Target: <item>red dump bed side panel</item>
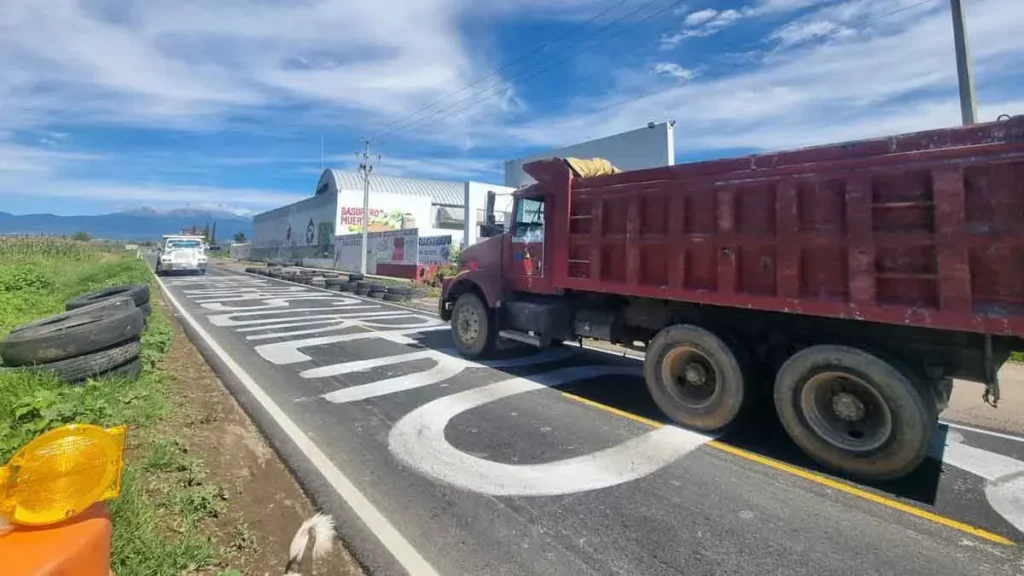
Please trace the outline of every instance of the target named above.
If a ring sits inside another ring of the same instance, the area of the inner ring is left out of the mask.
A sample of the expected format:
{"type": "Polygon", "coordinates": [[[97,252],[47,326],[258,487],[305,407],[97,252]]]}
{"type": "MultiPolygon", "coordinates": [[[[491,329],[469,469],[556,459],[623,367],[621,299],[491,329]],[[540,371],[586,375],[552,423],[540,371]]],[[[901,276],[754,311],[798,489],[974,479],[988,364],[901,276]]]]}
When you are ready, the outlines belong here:
{"type": "MultiPolygon", "coordinates": [[[[683,301],[997,334],[1024,336],[1024,116],[1002,122],[758,156],[682,165],[572,181],[571,190],[556,193],[550,229],[553,285],[560,288],[672,299],[683,301]]],[[[567,170],[562,163],[546,163],[540,171],[567,170]]]]}

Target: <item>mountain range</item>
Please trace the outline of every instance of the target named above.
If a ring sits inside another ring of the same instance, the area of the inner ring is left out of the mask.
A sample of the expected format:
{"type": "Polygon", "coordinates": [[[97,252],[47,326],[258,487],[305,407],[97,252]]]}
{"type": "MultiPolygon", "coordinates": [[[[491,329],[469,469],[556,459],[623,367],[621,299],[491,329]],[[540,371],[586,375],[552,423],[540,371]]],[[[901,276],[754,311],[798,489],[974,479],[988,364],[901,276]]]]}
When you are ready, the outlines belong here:
{"type": "Polygon", "coordinates": [[[85,232],[96,239],[129,240],[155,240],[166,234],[180,233],[182,229],[216,224],[217,241],[228,244],[237,232],[242,232],[248,237],[252,236],[252,222],[249,218],[225,211],[186,208],[161,211],[150,208],[140,208],[111,214],[76,216],[61,216],[50,214],[15,215],[0,211],[0,235],[72,235],[78,232],[85,232]]]}

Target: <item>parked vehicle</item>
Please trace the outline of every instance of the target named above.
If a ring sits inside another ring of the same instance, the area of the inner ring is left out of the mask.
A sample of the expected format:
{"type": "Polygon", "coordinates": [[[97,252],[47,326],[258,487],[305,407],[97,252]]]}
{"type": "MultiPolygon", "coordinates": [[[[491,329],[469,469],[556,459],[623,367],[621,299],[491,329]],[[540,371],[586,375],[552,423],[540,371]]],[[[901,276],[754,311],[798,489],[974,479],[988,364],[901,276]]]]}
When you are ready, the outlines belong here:
{"type": "Polygon", "coordinates": [[[499,337],[545,347],[567,340],[594,338],[645,350],[644,379],[655,402],[675,423],[708,432],[728,427],[763,396],[770,396],[786,432],[811,457],[834,470],[868,479],[896,478],[911,472],[923,459],[940,412],[948,401],[954,377],[986,384],[984,399],[998,402],[997,370],[1021,344],[1024,327],[1024,115],[998,122],[797,150],[582,178],[562,158],[534,162],[523,167],[538,183],[515,192],[514,217],[507,232],[494,224],[492,196],[481,236],[493,236],[461,252],[460,274],[444,282],[439,313],[451,322],[455,346],[468,358],[488,354],[499,337]]]}
{"type": "Polygon", "coordinates": [[[163,243],[158,253],[155,267],[156,273],[160,275],[170,272],[187,272],[205,274],[207,270],[208,259],[206,253],[206,245],[203,236],[177,235],[165,235],[163,243]]]}

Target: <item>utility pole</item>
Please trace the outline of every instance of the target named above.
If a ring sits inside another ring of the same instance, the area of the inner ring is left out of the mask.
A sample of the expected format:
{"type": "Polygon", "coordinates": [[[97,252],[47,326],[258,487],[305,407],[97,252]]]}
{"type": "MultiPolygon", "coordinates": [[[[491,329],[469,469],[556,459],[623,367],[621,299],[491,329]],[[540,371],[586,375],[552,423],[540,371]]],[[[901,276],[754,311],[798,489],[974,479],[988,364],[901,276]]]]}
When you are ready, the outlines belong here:
{"type": "MultiPolygon", "coordinates": [[[[360,158],[359,171],[363,176],[363,201],[362,224],[361,265],[360,273],[364,275],[367,273],[368,245],[369,205],[369,179],[373,169],[371,159],[370,148],[371,144],[369,139],[364,139],[362,152],[356,154],[360,158]]],[[[377,158],[379,162],[380,157],[378,154],[377,158]]]]}
{"type": "Polygon", "coordinates": [[[962,121],[965,126],[976,123],[977,110],[976,109],[971,60],[966,35],[965,13],[962,0],[950,0],[953,26],[959,86],[962,121]]]}

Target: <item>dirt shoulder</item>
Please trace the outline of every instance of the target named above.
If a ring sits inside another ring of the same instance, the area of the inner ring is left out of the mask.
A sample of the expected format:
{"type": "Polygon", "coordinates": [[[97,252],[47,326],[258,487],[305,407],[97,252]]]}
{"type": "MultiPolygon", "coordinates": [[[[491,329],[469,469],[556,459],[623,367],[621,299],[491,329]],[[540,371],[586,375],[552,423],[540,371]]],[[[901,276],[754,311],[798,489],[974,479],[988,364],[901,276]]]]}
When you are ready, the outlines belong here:
{"type": "MultiPolygon", "coordinates": [[[[219,546],[221,565],[238,571],[206,570],[196,574],[280,575],[284,573],[290,540],[301,523],[316,511],[290,473],[241,408],[227,391],[184,332],[161,293],[158,303],[167,318],[172,318],[173,340],[169,351],[158,365],[167,372],[169,389],[181,399],[180,407],[160,425],[179,432],[188,454],[202,459],[206,465],[206,482],[220,486],[223,503],[220,513],[203,524],[201,530],[219,546]]],[[[340,541],[328,559],[319,563],[315,574],[362,575],[362,570],[340,541]]]]}

